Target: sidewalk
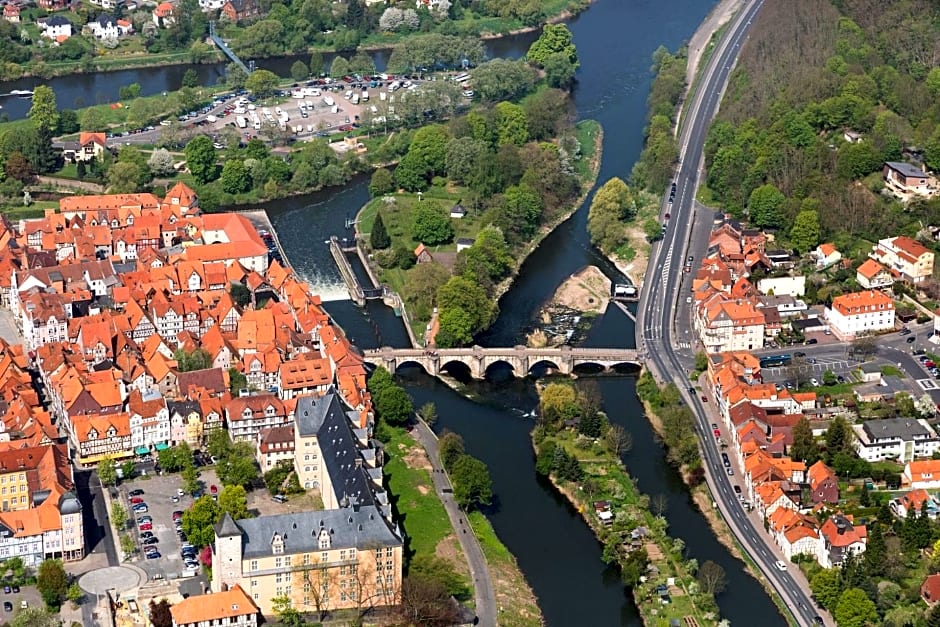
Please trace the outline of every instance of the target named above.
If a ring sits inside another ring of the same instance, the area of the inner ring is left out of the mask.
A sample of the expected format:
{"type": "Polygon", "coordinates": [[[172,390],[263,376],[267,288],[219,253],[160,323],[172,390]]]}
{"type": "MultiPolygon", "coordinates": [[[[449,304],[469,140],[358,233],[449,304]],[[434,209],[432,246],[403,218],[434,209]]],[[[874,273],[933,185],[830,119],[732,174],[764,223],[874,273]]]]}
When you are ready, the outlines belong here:
{"type": "Polygon", "coordinates": [[[475,535],[466,523],[464,515],[454,500],[451,483],[440,463],[437,437],[424,421],[418,419],[412,434],[420,445],[425,449],[432,468],[431,474],[435,489],[443,504],[462,549],[466,557],[472,578],[479,626],[497,626],[494,586],[484,555],[475,535]]]}

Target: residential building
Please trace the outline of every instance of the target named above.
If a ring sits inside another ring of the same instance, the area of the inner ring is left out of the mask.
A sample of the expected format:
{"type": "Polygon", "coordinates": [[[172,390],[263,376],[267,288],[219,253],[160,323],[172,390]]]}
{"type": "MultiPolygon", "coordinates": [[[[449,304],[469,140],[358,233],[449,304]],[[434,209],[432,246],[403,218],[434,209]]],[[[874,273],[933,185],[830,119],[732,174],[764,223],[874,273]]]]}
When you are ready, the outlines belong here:
{"type": "Polygon", "coordinates": [[[223,15],[229,20],[236,23],[253,19],[259,15],[259,9],[257,3],[253,0],[225,0],[221,8],[221,15],[223,15]]]}
{"type": "Polygon", "coordinates": [[[265,427],[257,434],[257,458],[262,474],[272,469],[282,461],[288,461],[293,462],[295,447],[293,424],[275,427],[265,427]]]}
{"type": "Polygon", "coordinates": [[[707,352],[711,353],[735,351],[745,351],[763,348],[765,325],[765,316],[753,301],[742,299],[732,299],[719,291],[700,304],[696,313],[695,322],[700,338],[707,352]]]}
{"type": "Polygon", "coordinates": [[[102,160],[107,149],[105,133],[95,132],[81,132],[79,137],[78,148],[72,157],[72,161],[80,161],[87,162],[93,159],[99,162],[102,160]]]}
{"type": "Polygon", "coordinates": [[[842,255],[832,243],[824,243],[817,246],[812,255],[816,261],[817,268],[822,269],[833,265],[842,260],[842,255]]]}
{"type": "Polygon", "coordinates": [[[925,511],[930,519],[936,519],[940,511],[940,504],[935,497],[931,495],[924,489],[915,489],[893,499],[889,503],[889,508],[894,515],[903,520],[911,516],[919,515],[925,511]]]}
{"type": "Polygon", "coordinates": [[[86,25],[97,40],[118,39],[133,32],[133,26],[128,20],[119,19],[109,15],[102,14],[95,20],[86,25]]]}
{"type": "Polygon", "coordinates": [[[211,12],[219,10],[225,4],[225,0],[199,0],[199,4],[200,8],[203,12],[211,12]]]}
{"type": "Polygon", "coordinates": [[[820,564],[825,568],[839,567],[847,555],[861,555],[865,551],[867,543],[867,530],[865,525],[855,525],[851,516],[836,514],[829,518],[820,528],[820,532],[824,540],[824,546],[820,556],[820,564]]]}
{"type": "Polygon", "coordinates": [[[164,396],[157,390],[148,390],[142,393],[137,390],[132,390],[128,397],[128,411],[130,415],[131,441],[136,453],[142,455],[154,450],[158,451],[169,447],[171,435],[169,412],[164,396]]]}
{"type": "Polygon", "coordinates": [[[831,308],[827,308],[825,314],[833,334],[843,340],[851,340],[858,336],[886,331],[893,330],[895,325],[895,309],[893,301],[889,296],[879,291],[870,290],[838,296],[833,300],[831,308]]]}
{"type": "Polygon", "coordinates": [[[74,34],[72,22],[60,15],[53,15],[37,23],[43,36],[56,41],[61,37],[70,37],[74,34]]]}
{"type": "Polygon", "coordinates": [[[922,600],[930,607],[936,605],[940,600],[940,573],[936,573],[927,576],[922,584],[920,591],[922,600]]]}
{"type": "Polygon", "coordinates": [[[766,295],[771,294],[775,296],[788,296],[794,298],[798,298],[805,295],[806,276],[801,275],[793,276],[772,277],[760,279],[757,283],[758,291],[766,295]]]}
{"type": "Polygon", "coordinates": [[[934,267],[934,253],[921,243],[907,236],[900,236],[880,240],[873,248],[869,256],[882,264],[904,281],[912,283],[920,283],[931,278],[934,267]]]}
{"type": "Polygon", "coordinates": [[[838,478],[833,470],[827,466],[822,461],[818,461],[807,469],[807,478],[811,494],[811,499],[814,504],[819,503],[838,504],[839,500],[839,491],[838,478]]]}
{"type": "Polygon", "coordinates": [[[82,509],[75,492],[67,445],[47,445],[40,447],[10,449],[0,452],[0,500],[2,507],[0,514],[0,561],[19,556],[26,566],[36,568],[44,559],[59,558],[69,562],[84,558],[84,542],[82,509]]]}
{"type": "Polygon", "coordinates": [[[925,171],[923,167],[904,162],[885,162],[883,169],[883,173],[887,188],[897,197],[906,201],[916,196],[929,197],[937,192],[937,180],[925,171]]]}
{"type": "Polygon", "coordinates": [[[273,394],[258,394],[233,398],[225,405],[225,418],[230,438],[234,441],[255,441],[264,428],[287,426],[290,422],[284,402],[273,394]]]}
{"type": "Polygon", "coordinates": [[[895,459],[903,463],[919,458],[930,457],[940,449],[940,438],[925,419],[900,418],[869,420],[860,425],[852,425],[855,436],[855,448],[859,456],[869,462],[874,462],[889,459],[895,459]]]}
{"type": "Polygon", "coordinates": [[[215,541],[212,546],[212,575],[211,588],[215,593],[239,584],[248,593],[264,615],[273,614],[272,599],[281,596],[290,597],[292,607],[302,612],[315,611],[317,607],[326,606],[334,610],[362,607],[382,607],[399,603],[402,572],[402,539],[374,504],[351,505],[342,508],[260,517],[235,521],[226,513],[215,527],[215,541]]]}
{"type": "Polygon", "coordinates": [[[174,5],[169,2],[161,2],[152,10],[152,18],[156,26],[161,27],[168,27],[175,24],[175,17],[174,13],[175,9],[174,5]]]}
{"type": "Polygon", "coordinates": [[[922,489],[929,490],[940,489],[940,460],[926,459],[910,461],[906,464],[901,477],[903,484],[913,489],[922,489]]]}
{"type": "Polygon", "coordinates": [[[172,605],[170,610],[174,627],[205,627],[211,625],[223,625],[227,627],[258,627],[259,608],[239,584],[234,584],[230,588],[209,594],[190,596],[172,605]]]}
{"type": "Polygon", "coordinates": [[[95,464],[107,457],[118,460],[133,456],[133,449],[129,415],[125,412],[111,414],[89,415],[76,414],[63,421],[68,432],[70,445],[77,454],[75,462],[84,466],[95,464]]]}
{"type": "Polygon", "coordinates": [[[793,509],[777,508],[768,518],[768,530],[783,553],[786,560],[790,561],[795,555],[808,555],[818,560],[821,547],[820,536],[817,522],[814,518],[801,514],[793,509]]]}
{"type": "Polygon", "coordinates": [[[890,287],[894,282],[894,277],[890,271],[880,263],[870,258],[861,264],[857,270],[856,275],[856,280],[863,288],[872,290],[890,287]]]}
{"type": "Polygon", "coordinates": [[[20,23],[21,19],[20,14],[20,8],[17,4],[9,3],[4,7],[3,14],[3,18],[12,23],[20,23]]]}

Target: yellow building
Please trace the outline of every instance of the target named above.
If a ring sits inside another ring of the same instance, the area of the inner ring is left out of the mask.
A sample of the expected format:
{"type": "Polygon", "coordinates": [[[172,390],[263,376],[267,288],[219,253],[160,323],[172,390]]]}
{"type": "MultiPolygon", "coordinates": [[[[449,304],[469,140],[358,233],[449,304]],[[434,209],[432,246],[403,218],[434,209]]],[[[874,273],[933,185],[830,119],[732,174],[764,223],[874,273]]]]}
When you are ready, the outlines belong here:
{"type": "Polygon", "coordinates": [[[343,609],[367,610],[371,608],[398,604],[401,586],[403,542],[374,504],[325,511],[293,513],[234,521],[227,513],[216,526],[212,558],[212,591],[218,592],[239,584],[265,615],[272,615],[272,599],[282,596],[290,597],[293,607],[302,612],[322,612],[343,609]]]}

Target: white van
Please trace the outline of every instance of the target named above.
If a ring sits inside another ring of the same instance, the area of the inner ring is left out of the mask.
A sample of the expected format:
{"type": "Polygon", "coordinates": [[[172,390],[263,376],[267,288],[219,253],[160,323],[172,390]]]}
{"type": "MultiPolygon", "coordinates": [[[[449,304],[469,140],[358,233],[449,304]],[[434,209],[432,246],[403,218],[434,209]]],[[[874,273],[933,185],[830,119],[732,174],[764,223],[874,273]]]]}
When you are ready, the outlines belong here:
{"type": "Polygon", "coordinates": [[[352,90],[347,90],[344,95],[344,97],[346,100],[350,100],[353,94],[352,90]]]}

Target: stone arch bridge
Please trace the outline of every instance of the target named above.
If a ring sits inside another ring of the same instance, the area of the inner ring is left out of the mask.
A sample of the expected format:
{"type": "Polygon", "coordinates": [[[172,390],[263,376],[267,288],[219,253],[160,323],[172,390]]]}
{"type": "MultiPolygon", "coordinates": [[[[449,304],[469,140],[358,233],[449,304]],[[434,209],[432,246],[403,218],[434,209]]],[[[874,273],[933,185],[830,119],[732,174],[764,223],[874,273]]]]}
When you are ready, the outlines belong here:
{"type": "Polygon", "coordinates": [[[475,346],[471,348],[436,349],[400,349],[385,347],[364,351],[364,360],[377,366],[383,366],[391,372],[407,363],[414,363],[423,367],[428,374],[436,376],[448,365],[455,362],[466,365],[472,377],[478,379],[484,378],[488,368],[500,362],[508,364],[518,376],[524,376],[537,365],[544,365],[553,368],[561,374],[572,375],[576,367],[583,365],[596,365],[606,370],[619,365],[641,365],[639,353],[636,349],[590,348],[577,348],[566,346],[554,348],[530,348],[523,346],[507,348],[486,348],[475,346]]]}

